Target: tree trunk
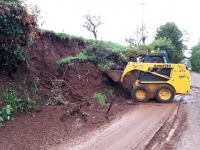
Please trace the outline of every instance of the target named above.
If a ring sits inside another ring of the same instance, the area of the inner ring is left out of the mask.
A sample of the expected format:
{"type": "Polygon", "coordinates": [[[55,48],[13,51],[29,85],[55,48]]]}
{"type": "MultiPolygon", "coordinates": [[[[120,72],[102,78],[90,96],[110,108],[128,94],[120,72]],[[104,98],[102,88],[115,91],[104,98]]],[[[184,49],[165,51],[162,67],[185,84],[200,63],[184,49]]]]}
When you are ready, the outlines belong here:
{"type": "Polygon", "coordinates": [[[97,36],[96,32],[93,32],[95,39],[96,40],[97,40],[97,36]]]}

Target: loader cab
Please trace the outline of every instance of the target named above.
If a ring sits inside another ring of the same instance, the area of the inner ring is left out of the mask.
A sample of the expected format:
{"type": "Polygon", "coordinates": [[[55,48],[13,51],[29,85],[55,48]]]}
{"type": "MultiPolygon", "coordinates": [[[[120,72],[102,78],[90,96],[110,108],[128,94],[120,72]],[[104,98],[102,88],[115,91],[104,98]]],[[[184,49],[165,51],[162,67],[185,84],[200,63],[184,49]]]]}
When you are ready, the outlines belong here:
{"type": "Polygon", "coordinates": [[[148,63],[154,62],[152,61],[156,59],[156,62],[159,63],[169,63],[169,61],[168,57],[166,53],[151,53],[149,54],[140,54],[140,58],[139,56],[138,62],[150,62],[148,63]]]}
{"type": "MultiPolygon", "coordinates": [[[[149,68],[149,72],[147,72],[146,73],[142,72],[140,73],[139,80],[142,81],[166,81],[167,79],[154,75],[153,76],[150,72],[155,72],[161,75],[167,76],[168,77],[170,76],[171,68],[149,68]]],[[[140,60],[143,60],[139,62],[150,63],[169,63],[169,61],[168,57],[166,53],[152,53],[148,54],[142,54],[141,53],[140,58],[140,60]]]]}

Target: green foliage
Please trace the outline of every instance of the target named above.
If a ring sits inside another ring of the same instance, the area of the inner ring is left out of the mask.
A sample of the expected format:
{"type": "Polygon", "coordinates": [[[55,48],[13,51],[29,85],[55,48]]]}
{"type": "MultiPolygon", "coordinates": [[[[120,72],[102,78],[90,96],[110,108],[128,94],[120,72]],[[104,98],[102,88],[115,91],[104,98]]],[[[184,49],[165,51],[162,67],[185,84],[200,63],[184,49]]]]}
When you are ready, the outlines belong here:
{"type": "Polygon", "coordinates": [[[156,36],[155,39],[163,38],[166,37],[166,38],[171,40],[173,45],[174,45],[177,50],[182,50],[183,43],[182,45],[183,39],[183,34],[180,29],[179,29],[175,23],[168,23],[170,22],[166,23],[165,25],[162,25],[158,28],[156,32],[156,36]]]}
{"type": "Polygon", "coordinates": [[[100,41],[98,42],[91,43],[85,48],[83,52],[75,56],[70,56],[66,58],[64,58],[58,62],[58,65],[65,64],[63,63],[68,63],[70,64],[72,60],[76,59],[81,60],[92,60],[94,64],[98,65],[102,68],[109,69],[114,64],[119,63],[126,60],[126,58],[123,53],[125,52],[125,47],[122,46],[115,43],[112,43],[100,41]]]}
{"type": "Polygon", "coordinates": [[[177,51],[173,45],[171,40],[166,38],[166,37],[162,38],[161,38],[154,41],[150,44],[153,48],[154,49],[157,51],[163,51],[167,53],[169,58],[169,61],[172,63],[178,63],[180,62],[178,61],[183,59],[182,50],[180,55],[180,51],[177,51]]]}
{"type": "Polygon", "coordinates": [[[11,117],[14,113],[12,107],[9,105],[8,105],[4,106],[4,107],[0,109],[0,130],[3,126],[2,122],[6,120],[10,120],[11,117]]]}
{"type": "MultiPolygon", "coordinates": [[[[164,49],[163,48],[167,49],[166,52],[168,51],[170,53],[168,54],[171,59],[171,61],[175,63],[179,63],[184,57],[183,58],[183,53],[182,51],[184,47],[183,42],[183,34],[181,30],[179,29],[175,23],[169,23],[169,22],[164,25],[162,25],[157,29],[156,33],[155,40],[159,40],[165,43],[166,42],[167,44],[168,45],[164,44],[164,46],[162,46],[163,44],[160,46],[160,48],[164,49]],[[171,45],[169,41],[169,40],[171,40],[171,45]],[[173,47],[174,45],[174,49],[173,47]]],[[[159,47],[159,45],[157,46],[159,47]]]]}
{"type": "Polygon", "coordinates": [[[26,89],[24,92],[24,93],[25,94],[20,96],[24,98],[21,98],[19,97],[16,91],[15,89],[14,91],[14,84],[9,84],[8,86],[10,87],[6,88],[5,89],[1,94],[0,97],[0,129],[2,126],[2,122],[6,120],[10,120],[10,117],[13,117],[18,111],[19,110],[23,111],[28,113],[35,110],[39,100],[39,96],[35,93],[37,93],[37,87],[34,86],[31,92],[35,95],[31,96],[30,97],[29,91],[28,93],[26,89]]]}
{"type": "Polygon", "coordinates": [[[1,96],[1,101],[5,103],[7,105],[11,106],[11,109],[12,107],[14,113],[16,113],[18,108],[18,103],[22,100],[17,96],[16,91],[11,88],[8,88],[6,89],[5,90],[1,96]]]}
{"type": "Polygon", "coordinates": [[[11,88],[8,88],[1,94],[0,99],[0,104],[2,107],[2,108],[0,107],[0,128],[2,128],[3,127],[2,122],[6,120],[10,120],[11,117],[16,113],[17,113],[18,107],[18,105],[21,100],[16,94],[16,91],[11,88]]]}
{"type": "MultiPolygon", "coordinates": [[[[4,120],[1,116],[0,114],[0,129],[2,129],[3,125],[2,123],[4,120]]],[[[1,110],[0,113],[1,115],[1,110]]]]}
{"type": "Polygon", "coordinates": [[[24,92],[24,97],[20,102],[19,104],[18,102],[18,109],[19,109],[27,113],[31,112],[35,110],[36,110],[36,106],[38,103],[38,101],[40,97],[37,95],[35,95],[31,98],[28,92],[27,91],[26,89],[24,92]]]}
{"type": "Polygon", "coordinates": [[[20,0],[3,0],[3,1],[11,3],[20,4],[20,0]]]}
{"type": "Polygon", "coordinates": [[[108,94],[109,96],[113,98],[114,96],[114,89],[105,89],[105,90],[108,94]]]}
{"type": "Polygon", "coordinates": [[[0,108],[0,122],[3,122],[5,120],[10,120],[10,116],[13,114],[13,110],[11,106],[9,105],[4,106],[1,110],[0,108]]]}
{"type": "Polygon", "coordinates": [[[66,58],[64,58],[58,62],[58,65],[66,63],[71,63],[71,61],[76,59],[81,60],[87,60],[94,59],[94,56],[88,56],[83,53],[81,53],[75,56],[70,56],[66,58]]]}
{"type": "Polygon", "coordinates": [[[32,93],[35,94],[38,92],[38,87],[36,82],[34,81],[32,82],[31,83],[31,87],[30,88],[32,93]]]}
{"type": "Polygon", "coordinates": [[[99,93],[95,93],[93,96],[93,98],[99,101],[101,105],[101,107],[104,107],[106,105],[105,102],[105,96],[103,94],[99,93]]]}
{"type": "Polygon", "coordinates": [[[149,50],[145,48],[149,46],[142,45],[137,47],[133,48],[128,49],[130,50],[123,51],[123,55],[125,56],[127,61],[137,62],[136,58],[140,55],[138,54],[147,53],[148,51],[149,50]]]}
{"type": "Polygon", "coordinates": [[[86,47],[83,53],[88,56],[92,56],[93,57],[93,61],[94,63],[99,65],[104,68],[108,69],[114,64],[119,63],[126,60],[126,58],[123,54],[122,51],[116,50],[118,49],[112,50],[114,49],[110,48],[110,44],[109,44],[102,42],[99,42],[92,44],[86,47]]]}
{"type": "Polygon", "coordinates": [[[139,46],[135,48],[138,52],[150,52],[155,49],[150,45],[139,45],[139,46]]]}
{"type": "Polygon", "coordinates": [[[64,33],[57,33],[51,30],[44,30],[44,33],[49,34],[49,36],[54,36],[59,38],[63,40],[68,39],[69,40],[73,40],[79,42],[84,43],[84,45],[88,45],[92,43],[95,43],[96,41],[92,39],[86,39],[82,37],[78,36],[71,35],[64,33]]]}
{"type": "Polygon", "coordinates": [[[23,49],[25,46],[29,44],[32,39],[35,35],[35,30],[37,26],[36,19],[34,15],[29,15],[27,9],[19,4],[17,3],[8,3],[4,1],[0,1],[0,53],[0,64],[4,66],[8,70],[15,69],[13,68],[17,69],[18,64],[26,59],[25,55],[25,51],[23,49]]]}
{"type": "MultiPolygon", "coordinates": [[[[107,47],[108,47],[114,51],[124,51],[129,50],[129,47],[128,46],[124,46],[116,43],[104,41],[105,45],[107,45],[107,47]]],[[[100,42],[102,41],[97,41],[100,42]]]]}
{"type": "MultiPolygon", "coordinates": [[[[27,113],[31,112],[35,110],[36,110],[36,106],[39,104],[40,96],[38,95],[39,87],[38,88],[40,78],[38,77],[36,77],[34,78],[28,82],[29,84],[30,92],[29,92],[26,90],[24,91],[23,98],[20,102],[18,106],[18,108],[27,113]]],[[[26,80],[28,80],[27,78],[26,80]]]]}
{"type": "Polygon", "coordinates": [[[86,40],[84,38],[71,35],[64,33],[57,33],[51,30],[46,30],[43,32],[52,34],[62,39],[64,39],[68,38],[70,40],[75,39],[86,40]]]}
{"type": "Polygon", "coordinates": [[[200,42],[199,44],[193,47],[192,47],[191,51],[192,49],[191,59],[190,57],[191,66],[193,71],[198,72],[200,73],[200,42]]]}

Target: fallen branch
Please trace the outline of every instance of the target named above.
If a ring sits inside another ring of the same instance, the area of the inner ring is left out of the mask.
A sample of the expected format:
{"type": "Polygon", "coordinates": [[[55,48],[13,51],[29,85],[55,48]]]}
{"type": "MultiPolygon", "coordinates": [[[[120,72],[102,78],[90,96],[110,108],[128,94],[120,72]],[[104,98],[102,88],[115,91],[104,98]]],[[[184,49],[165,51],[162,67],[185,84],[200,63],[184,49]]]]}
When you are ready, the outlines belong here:
{"type": "Polygon", "coordinates": [[[106,118],[109,118],[107,116],[112,106],[114,101],[115,101],[115,98],[113,96],[113,100],[112,100],[108,109],[106,113],[106,118]]]}

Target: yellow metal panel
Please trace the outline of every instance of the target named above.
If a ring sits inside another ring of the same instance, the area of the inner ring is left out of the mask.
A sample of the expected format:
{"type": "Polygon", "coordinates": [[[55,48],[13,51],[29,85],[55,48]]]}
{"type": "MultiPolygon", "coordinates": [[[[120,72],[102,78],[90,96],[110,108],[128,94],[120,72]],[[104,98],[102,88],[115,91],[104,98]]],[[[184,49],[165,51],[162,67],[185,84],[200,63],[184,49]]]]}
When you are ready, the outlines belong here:
{"type": "MultiPolygon", "coordinates": [[[[148,72],[149,68],[171,68],[170,78],[169,76],[169,78],[165,76],[159,74],[158,76],[162,77],[169,80],[164,82],[162,81],[151,81],[146,82],[144,81],[140,83],[144,84],[147,84],[150,89],[152,90],[154,89],[155,91],[155,85],[153,84],[158,84],[165,83],[170,85],[175,89],[176,93],[177,94],[186,93],[190,91],[191,82],[190,79],[190,74],[188,70],[186,70],[186,68],[184,64],[173,64],[155,63],[145,63],[129,62],[126,67],[123,73],[122,72],[121,80],[119,81],[123,82],[124,76],[129,72],[133,70],[139,70],[144,72],[148,72]]],[[[156,75],[156,73],[153,74],[156,75]]]]}

